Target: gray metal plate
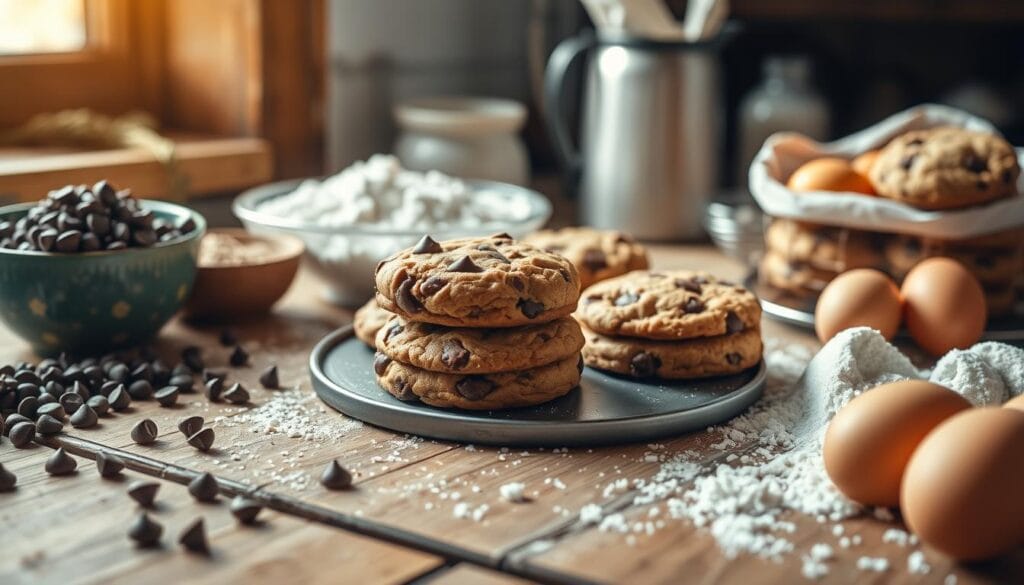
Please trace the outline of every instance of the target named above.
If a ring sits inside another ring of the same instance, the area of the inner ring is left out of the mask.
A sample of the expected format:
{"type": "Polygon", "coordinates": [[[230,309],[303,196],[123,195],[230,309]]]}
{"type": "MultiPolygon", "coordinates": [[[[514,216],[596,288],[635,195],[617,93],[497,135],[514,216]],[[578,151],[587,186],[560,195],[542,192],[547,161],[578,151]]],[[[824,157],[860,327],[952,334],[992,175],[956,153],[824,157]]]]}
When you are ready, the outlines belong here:
{"type": "Polygon", "coordinates": [[[313,387],[323,401],[345,414],[371,424],[399,432],[453,441],[514,446],[581,446],[645,441],[702,429],[727,420],[741,413],[762,394],[767,370],[763,363],[740,374],[703,380],[656,383],[646,383],[585,368],[580,386],[559,399],[534,407],[479,412],[441,409],[415,402],[401,402],[377,386],[372,366],[373,352],[355,337],[349,325],[325,337],[314,349],[309,360],[313,387]]]}
{"type": "MultiPolygon", "coordinates": [[[[807,329],[814,330],[814,314],[817,297],[799,297],[761,282],[754,269],[744,280],[744,286],[759,297],[764,313],[775,320],[807,329]]],[[[1024,314],[1011,314],[990,319],[982,336],[983,341],[998,341],[1011,343],[1024,341],[1024,314]]],[[[905,331],[901,330],[897,337],[909,337],[905,331]]]]}

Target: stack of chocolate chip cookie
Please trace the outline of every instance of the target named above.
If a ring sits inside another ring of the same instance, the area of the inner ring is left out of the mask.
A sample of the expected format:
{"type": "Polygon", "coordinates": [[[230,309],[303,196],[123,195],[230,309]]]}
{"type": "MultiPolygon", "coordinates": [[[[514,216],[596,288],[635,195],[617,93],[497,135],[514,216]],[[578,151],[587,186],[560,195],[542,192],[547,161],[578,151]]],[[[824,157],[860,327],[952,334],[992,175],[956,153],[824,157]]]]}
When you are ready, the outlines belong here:
{"type": "Polygon", "coordinates": [[[374,369],[380,386],[401,400],[418,400],[434,406],[481,410],[536,405],[564,395],[579,384],[582,367],[580,351],[584,341],[579,325],[571,317],[579,298],[579,277],[573,265],[564,258],[501,235],[438,243],[426,235],[417,245],[381,262],[376,269],[377,305],[394,314],[376,333],[374,369]]]}
{"type": "Polygon", "coordinates": [[[586,227],[566,227],[555,230],[542,230],[526,236],[524,241],[547,251],[561,255],[572,262],[580,275],[581,289],[585,289],[595,283],[636,270],[646,269],[649,265],[646,249],[629,235],[613,230],[602,230],[586,227]]]}
{"type": "Polygon", "coordinates": [[[638,271],[601,282],[585,290],[577,317],[583,323],[586,342],[583,352],[585,363],[591,367],[640,378],[690,379],[737,373],[758,364],[762,356],[760,325],[761,308],[757,297],[742,287],[715,278],[707,273],[677,270],[656,272],[638,271]]]}
{"type": "Polygon", "coordinates": [[[877,267],[883,263],[884,235],[832,226],[817,225],[788,219],[777,218],[773,220],[765,231],[765,254],[760,263],[759,276],[767,283],[777,288],[796,294],[819,293],[831,280],[844,271],[860,268],[877,267]]]}

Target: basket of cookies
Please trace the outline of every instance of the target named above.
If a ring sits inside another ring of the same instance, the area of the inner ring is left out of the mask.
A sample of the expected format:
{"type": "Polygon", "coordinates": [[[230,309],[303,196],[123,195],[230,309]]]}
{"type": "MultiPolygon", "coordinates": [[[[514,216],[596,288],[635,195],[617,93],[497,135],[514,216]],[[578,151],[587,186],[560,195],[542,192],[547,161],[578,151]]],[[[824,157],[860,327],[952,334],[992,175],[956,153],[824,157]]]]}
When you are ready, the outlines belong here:
{"type": "Polygon", "coordinates": [[[875,268],[900,282],[915,265],[931,257],[950,257],[965,266],[984,288],[989,315],[1002,318],[1013,314],[1021,291],[1024,260],[1024,199],[1020,184],[1020,152],[1007,142],[990,123],[961,111],[938,105],[922,105],[895,115],[867,129],[834,142],[822,144],[789,132],[771,136],[754,159],[749,177],[752,194],[769,219],[765,231],[765,252],[758,264],[756,282],[764,297],[806,314],[819,293],[838,275],[856,268],[875,268]]]}

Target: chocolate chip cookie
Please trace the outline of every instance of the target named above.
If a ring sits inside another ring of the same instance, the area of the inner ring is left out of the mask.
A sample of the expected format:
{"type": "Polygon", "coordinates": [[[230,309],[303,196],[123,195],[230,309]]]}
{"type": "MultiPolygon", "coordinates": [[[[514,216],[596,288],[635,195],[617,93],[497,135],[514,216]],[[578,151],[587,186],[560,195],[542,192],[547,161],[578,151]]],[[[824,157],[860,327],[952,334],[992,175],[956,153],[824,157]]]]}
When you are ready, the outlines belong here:
{"type": "Polygon", "coordinates": [[[371,299],[354,313],[353,326],[356,337],[358,338],[371,348],[375,348],[375,340],[378,331],[394,314],[381,308],[377,305],[375,300],[371,299]]]}
{"type": "Polygon", "coordinates": [[[759,327],[761,310],[757,297],[741,286],[717,278],[707,273],[682,270],[652,272],[637,271],[599,283],[589,288],[582,300],[577,316],[590,330],[607,335],[669,340],[722,335],[759,327]]]}
{"type": "Polygon", "coordinates": [[[880,196],[900,201],[921,209],[936,210],[962,208],[997,200],[1015,194],[1017,178],[1020,173],[1016,154],[1012,146],[999,136],[952,127],[941,127],[932,129],[908,132],[895,138],[883,148],[870,172],[870,178],[880,196]]]}
{"type": "Polygon", "coordinates": [[[376,338],[376,349],[392,359],[421,369],[438,372],[476,374],[516,371],[546,365],[578,354],[584,343],[579,324],[573,318],[568,317],[549,322],[512,328],[451,328],[425,323],[409,322],[394,316],[379,332],[376,338]]]}
{"type": "Polygon", "coordinates": [[[524,241],[544,250],[564,256],[576,266],[581,282],[581,289],[585,289],[594,283],[627,273],[631,271],[648,268],[649,264],[646,249],[630,236],[617,231],[600,230],[584,227],[568,227],[557,230],[543,230],[527,236],[524,241]]]}
{"type": "Polygon", "coordinates": [[[419,400],[434,407],[476,410],[488,410],[537,405],[566,394],[579,384],[583,365],[582,358],[578,354],[544,366],[512,372],[464,375],[429,371],[393,360],[383,353],[377,352],[374,367],[379,385],[400,400],[419,400]]]}
{"type": "Polygon", "coordinates": [[[759,363],[762,355],[761,335],[759,329],[747,329],[739,333],[677,341],[660,341],[606,336],[585,330],[586,344],[582,353],[586,365],[599,369],[639,378],[692,379],[738,373],[759,363]]]}
{"type": "Polygon", "coordinates": [[[761,281],[779,289],[800,295],[810,294],[820,292],[833,279],[840,273],[836,271],[816,268],[804,261],[788,260],[781,254],[769,250],[759,262],[758,275],[761,281]]]}
{"type": "Polygon", "coordinates": [[[839,227],[810,224],[789,219],[776,218],[772,221],[765,233],[766,248],[769,252],[777,254],[789,261],[805,264],[818,269],[837,272],[858,268],[876,267],[883,263],[884,238],[879,234],[839,227]]]}
{"type": "Polygon", "coordinates": [[[505,233],[489,237],[455,240],[439,243],[426,235],[417,245],[381,262],[376,270],[377,303],[383,308],[410,320],[459,327],[509,327],[550,321],[569,315],[575,310],[579,295],[579,276],[573,264],[563,257],[514,240],[505,233]]]}

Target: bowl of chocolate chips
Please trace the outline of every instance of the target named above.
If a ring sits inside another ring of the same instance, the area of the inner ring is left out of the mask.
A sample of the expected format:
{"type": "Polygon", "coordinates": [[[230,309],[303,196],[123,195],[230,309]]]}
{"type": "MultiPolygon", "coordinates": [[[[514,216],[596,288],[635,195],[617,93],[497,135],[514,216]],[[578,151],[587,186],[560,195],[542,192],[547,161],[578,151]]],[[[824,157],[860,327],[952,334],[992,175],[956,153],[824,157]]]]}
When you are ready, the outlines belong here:
{"type": "Polygon", "coordinates": [[[128,189],[120,190],[103,180],[92,186],[68,186],[57,189],[38,202],[0,207],[0,318],[42,356],[61,352],[88,353],[136,345],[151,339],[182,306],[191,291],[196,276],[199,242],[206,228],[203,216],[185,207],[169,203],[135,198],[128,189]]]}

